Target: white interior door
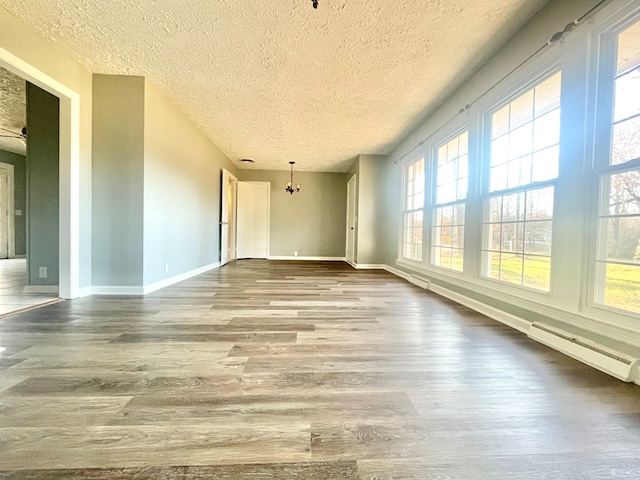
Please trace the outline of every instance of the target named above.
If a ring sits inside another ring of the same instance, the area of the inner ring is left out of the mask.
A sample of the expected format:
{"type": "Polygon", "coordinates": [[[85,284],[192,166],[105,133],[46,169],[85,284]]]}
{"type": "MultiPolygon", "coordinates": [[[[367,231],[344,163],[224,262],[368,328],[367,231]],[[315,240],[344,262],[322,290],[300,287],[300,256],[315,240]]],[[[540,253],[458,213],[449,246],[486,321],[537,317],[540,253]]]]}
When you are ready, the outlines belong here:
{"type": "Polygon", "coordinates": [[[267,258],[269,246],[269,222],[270,182],[244,182],[240,181],[237,185],[237,258],[267,258]]]}
{"type": "Polygon", "coordinates": [[[355,266],[355,251],[356,225],[357,221],[356,212],[356,175],[353,175],[347,185],[347,215],[346,238],[346,261],[355,266]]]}
{"type": "Polygon", "coordinates": [[[6,170],[0,168],[0,259],[6,259],[9,255],[9,204],[8,206],[9,195],[8,174],[6,170]]]}
{"type": "Polygon", "coordinates": [[[15,231],[14,216],[15,212],[14,207],[14,166],[10,164],[0,163],[0,258],[13,258],[15,255],[15,231]]]}
{"type": "Polygon", "coordinates": [[[235,239],[236,235],[237,183],[237,178],[224,168],[222,172],[221,191],[221,208],[220,231],[220,263],[223,265],[236,258],[236,243],[235,239]]]}

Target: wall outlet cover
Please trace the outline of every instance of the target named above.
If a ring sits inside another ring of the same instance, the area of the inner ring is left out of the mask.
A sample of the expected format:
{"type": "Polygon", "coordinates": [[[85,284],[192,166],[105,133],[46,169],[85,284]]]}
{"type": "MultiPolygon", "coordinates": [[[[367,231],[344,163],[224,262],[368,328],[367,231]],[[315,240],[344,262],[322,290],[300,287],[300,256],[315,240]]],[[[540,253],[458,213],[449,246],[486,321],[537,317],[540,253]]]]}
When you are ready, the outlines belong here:
{"type": "Polygon", "coordinates": [[[40,267],[39,268],[39,278],[47,278],[48,273],[47,271],[47,267],[42,266],[40,267]]]}

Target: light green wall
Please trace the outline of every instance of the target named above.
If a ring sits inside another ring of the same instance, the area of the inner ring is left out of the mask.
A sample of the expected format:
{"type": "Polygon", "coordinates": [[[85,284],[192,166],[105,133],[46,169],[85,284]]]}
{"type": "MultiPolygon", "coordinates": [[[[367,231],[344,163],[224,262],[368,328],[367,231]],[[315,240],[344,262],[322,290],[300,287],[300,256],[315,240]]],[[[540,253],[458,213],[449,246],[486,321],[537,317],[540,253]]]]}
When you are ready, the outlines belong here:
{"type": "Polygon", "coordinates": [[[344,257],[346,241],[346,189],[347,175],[343,173],[324,173],[298,172],[294,170],[294,180],[302,185],[301,191],[292,195],[285,191],[284,186],[289,179],[289,171],[243,170],[239,171],[239,180],[271,182],[270,241],[270,256],[293,256],[296,250],[299,256],[324,257],[344,257]]]}
{"type": "Polygon", "coordinates": [[[27,285],[57,285],[59,277],[59,102],[58,98],[27,82],[26,95],[27,129],[28,133],[27,148],[27,285]],[[47,278],[39,278],[39,267],[47,267],[47,278]]]}
{"type": "Polygon", "coordinates": [[[15,243],[15,255],[26,255],[26,220],[27,216],[26,209],[26,157],[12,152],[0,150],[0,163],[6,163],[14,166],[14,210],[22,210],[22,216],[16,216],[14,211],[10,213],[14,215],[15,243]]]}
{"type": "Polygon", "coordinates": [[[144,284],[147,285],[175,275],[219,262],[220,191],[222,167],[236,174],[238,170],[216,146],[148,80],[145,84],[144,122],[144,284]],[[164,271],[165,264],[169,264],[169,272],[164,271]]]}
{"type": "Polygon", "coordinates": [[[143,287],[174,276],[217,263],[219,259],[220,185],[223,167],[237,174],[237,169],[218,148],[151,83],[142,77],[128,76],[94,75],[93,180],[93,284],[105,287],[143,287]]]}
{"type": "Polygon", "coordinates": [[[387,157],[375,155],[360,155],[358,160],[357,195],[357,215],[358,219],[356,243],[356,263],[361,265],[372,264],[384,264],[383,237],[385,228],[384,223],[384,198],[381,194],[384,190],[384,175],[387,157]]]}
{"type": "Polygon", "coordinates": [[[95,75],[93,82],[93,138],[92,215],[93,219],[92,234],[92,258],[93,284],[100,286],[141,286],[143,281],[143,193],[144,171],[144,77],[95,75]]]}

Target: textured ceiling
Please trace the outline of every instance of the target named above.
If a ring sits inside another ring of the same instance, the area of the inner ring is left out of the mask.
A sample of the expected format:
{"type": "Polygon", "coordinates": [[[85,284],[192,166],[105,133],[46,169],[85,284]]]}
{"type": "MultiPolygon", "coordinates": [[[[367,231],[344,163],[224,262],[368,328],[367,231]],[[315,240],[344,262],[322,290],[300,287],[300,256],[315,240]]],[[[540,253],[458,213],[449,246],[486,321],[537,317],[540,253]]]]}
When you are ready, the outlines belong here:
{"type": "Polygon", "coordinates": [[[25,155],[26,153],[26,147],[20,139],[3,137],[3,135],[18,135],[26,124],[26,84],[24,80],[1,67],[0,68],[0,150],[8,151],[25,155]]]}
{"type": "Polygon", "coordinates": [[[95,73],[145,75],[153,81],[234,161],[248,156],[257,163],[242,168],[287,169],[289,160],[297,161],[296,169],[315,171],[345,171],[356,154],[387,154],[443,97],[457,87],[548,0],[319,0],[319,7],[313,10],[311,0],[149,0],[142,2],[121,0],[0,0],[0,4],[95,73]]]}

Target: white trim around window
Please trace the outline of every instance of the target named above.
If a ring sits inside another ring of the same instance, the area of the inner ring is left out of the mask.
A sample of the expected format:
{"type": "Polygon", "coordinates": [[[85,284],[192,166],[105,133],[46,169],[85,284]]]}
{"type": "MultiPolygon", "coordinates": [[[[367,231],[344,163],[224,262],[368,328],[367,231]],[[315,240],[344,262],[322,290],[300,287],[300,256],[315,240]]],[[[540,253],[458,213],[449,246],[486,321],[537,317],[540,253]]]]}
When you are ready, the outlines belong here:
{"type": "Polygon", "coordinates": [[[423,155],[412,160],[402,167],[403,173],[403,191],[401,231],[400,234],[401,242],[399,254],[399,258],[420,263],[423,261],[424,255],[423,249],[424,243],[424,210],[425,188],[425,159],[423,155]]]}
{"type": "Polygon", "coordinates": [[[604,11],[591,36],[591,41],[599,47],[592,52],[590,78],[599,85],[589,93],[588,106],[594,117],[592,171],[590,190],[591,195],[588,264],[588,279],[585,295],[584,312],[624,326],[637,328],[640,317],[640,197],[640,99],[637,93],[640,86],[640,8],[628,6],[616,10],[611,8],[609,16],[604,11]]]}

